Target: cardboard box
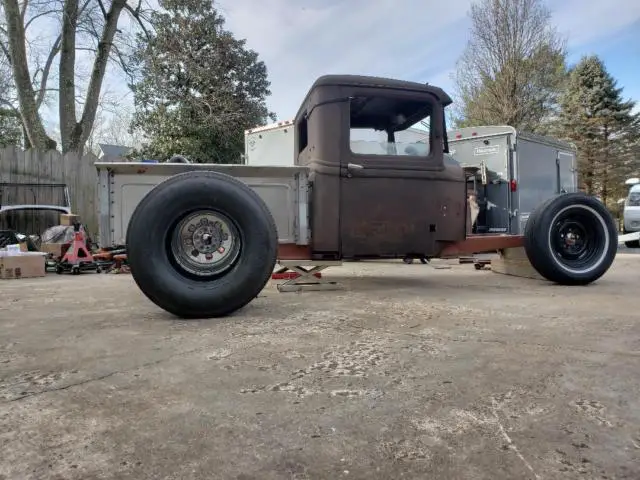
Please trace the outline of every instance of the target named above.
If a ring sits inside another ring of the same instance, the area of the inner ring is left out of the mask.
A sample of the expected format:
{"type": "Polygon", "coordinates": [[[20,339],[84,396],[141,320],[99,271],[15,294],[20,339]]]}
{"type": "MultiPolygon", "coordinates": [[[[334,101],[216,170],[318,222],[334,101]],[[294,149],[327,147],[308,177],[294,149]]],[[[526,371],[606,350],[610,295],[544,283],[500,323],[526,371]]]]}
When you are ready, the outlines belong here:
{"type": "Polygon", "coordinates": [[[78,215],[72,214],[60,214],[59,220],[59,224],[63,226],[73,226],[75,222],[76,223],[80,223],[80,219],[78,215]]]}
{"type": "Polygon", "coordinates": [[[40,252],[24,252],[18,255],[4,256],[0,256],[0,279],[12,279],[45,277],[45,255],[40,252]]]}
{"type": "Polygon", "coordinates": [[[52,254],[54,258],[62,257],[66,252],[67,248],[71,244],[68,242],[64,243],[42,243],[40,247],[40,251],[47,254],[52,254]]]}

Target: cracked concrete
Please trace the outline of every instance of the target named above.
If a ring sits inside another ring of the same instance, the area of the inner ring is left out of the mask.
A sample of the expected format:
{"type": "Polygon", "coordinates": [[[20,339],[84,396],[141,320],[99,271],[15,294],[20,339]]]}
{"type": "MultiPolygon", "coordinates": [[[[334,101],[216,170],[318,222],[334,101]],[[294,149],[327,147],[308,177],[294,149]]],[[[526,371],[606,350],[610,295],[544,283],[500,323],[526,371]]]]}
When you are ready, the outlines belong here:
{"type": "Polygon", "coordinates": [[[568,479],[637,479],[640,475],[640,317],[634,296],[640,256],[620,255],[610,272],[596,284],[583,288],[560,287],[533,280],[507,277],[452,263],[450,270],[390,262],[359,262],[326,271],[346,286],[345,291],[279,294],[272,284],[249,306],[226,320],[180,321],[157,309],[142,296],[128,275],[49,276],[43,279],[2,281],[0,290],[0,479],[313,479],[317,478],[568,479]]]}

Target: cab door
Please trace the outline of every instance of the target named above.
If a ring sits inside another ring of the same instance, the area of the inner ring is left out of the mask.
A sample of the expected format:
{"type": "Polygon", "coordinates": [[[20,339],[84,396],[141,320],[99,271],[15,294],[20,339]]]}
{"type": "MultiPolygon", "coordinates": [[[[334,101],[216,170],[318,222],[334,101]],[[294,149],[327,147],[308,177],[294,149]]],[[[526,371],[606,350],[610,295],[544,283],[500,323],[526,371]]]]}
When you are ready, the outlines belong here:
{"type": "Polygon", "coordinates": [[[429,245],[425,245],[430,235],[430,220],[433,216],[434,205],[425,202],[428,184],[426,179],[416,178],[415,171],[397,168],[372,166],[370,162],[360,159],[360,163],[350,162],[341,173],[341,199],[340,203],[341,245],[342,255],[347,258],[357,256],[399,256],[411,253],[420,253],[429,249],[429,245]]]}
{"type": "MultiPolygon", "coordinates": [[[[397,257],[409,254],[427,254],[433,250],[438,221],[444,206],[440,201],[446,193],[445,182],[438,182],[442,175],[442,147],[440,143],[440,151],[431,152],[433,123],[440,118],[427,119],[431,132],[423,128],[406,129],[395,133],[395,142],[390,142],[386,133],[367,128],[348,128],[341,159],[340,188],[340,215],[341,249],[343,258],[362,257],[397,257]]],[[[464,199],[464,182],[460,179],[460,193],[449,189],[449,195],[464,199]]]]}

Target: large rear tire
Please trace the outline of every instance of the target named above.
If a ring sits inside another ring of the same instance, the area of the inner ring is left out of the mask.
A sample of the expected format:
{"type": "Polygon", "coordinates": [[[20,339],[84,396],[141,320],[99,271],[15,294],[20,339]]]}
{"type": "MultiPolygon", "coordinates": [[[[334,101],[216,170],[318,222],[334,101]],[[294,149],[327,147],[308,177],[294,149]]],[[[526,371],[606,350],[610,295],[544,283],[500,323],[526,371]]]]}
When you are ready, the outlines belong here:
{"type": "Polygon", "coordinates": [[[525,251],[532,266],[545,278],[553,282],[566,285],[586,285],[598,279],[609,269],[615,258],[618,246],[617,231],[614,219],[604,205],[596,199],[582,193],[568,193],[555,196],[544,202],[532,213],[525,228],[524,239],[525,251]]]}
{"type": "Polygon", "coordinates": [[[148,298],[162,309],[182,318],[209,318],[225,316],[243,307],[259,294],[271,276],[276,262],[278,244],[276,227],[270,211],[259,196],[243,182],[224,174],[207,171],[178,174],[153,188],[136,207],[129,222],[127,234],[127,258],[131,273],[137,285],[148,298]]]}

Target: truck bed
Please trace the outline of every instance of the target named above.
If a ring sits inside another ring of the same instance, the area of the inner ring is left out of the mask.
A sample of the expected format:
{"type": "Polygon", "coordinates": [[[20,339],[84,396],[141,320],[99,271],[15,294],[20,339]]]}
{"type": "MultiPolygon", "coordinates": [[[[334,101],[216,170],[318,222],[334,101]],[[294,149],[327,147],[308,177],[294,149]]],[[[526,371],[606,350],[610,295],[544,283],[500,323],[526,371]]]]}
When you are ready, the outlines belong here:
{"type": "Polygon", "coordinates": [[[291,166],[282,166],[272,167],[240,165],[198,164],[123,162],[96,162],[99,183],[97,192],[99,211],[99,246],[106,247],[125,244],[127,228],[130,218],[136,206],[152,188],[173,175],[190,171],[215,171],[235,177],[247,184],[263,199],[274,217],[280,243],[307,245],[309,241],[307,187],[308,171],[307,167],[291,166]]]}

